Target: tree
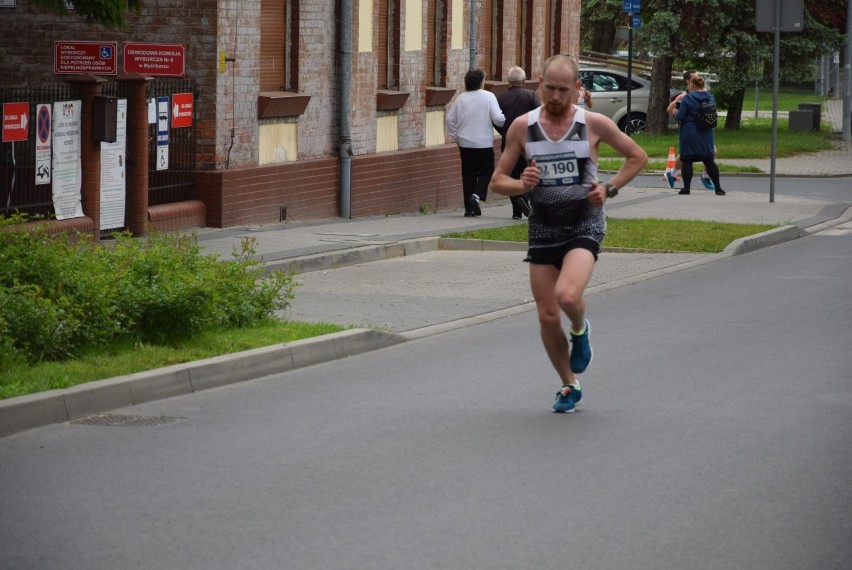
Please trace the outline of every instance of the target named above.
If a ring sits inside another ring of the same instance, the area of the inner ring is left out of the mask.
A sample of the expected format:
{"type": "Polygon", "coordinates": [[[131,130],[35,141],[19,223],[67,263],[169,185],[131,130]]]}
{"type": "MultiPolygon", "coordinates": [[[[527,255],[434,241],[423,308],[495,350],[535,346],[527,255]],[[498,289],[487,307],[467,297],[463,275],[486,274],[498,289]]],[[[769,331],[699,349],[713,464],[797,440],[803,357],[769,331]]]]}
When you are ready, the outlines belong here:
{"type": "Polygon", "coordinates": [[[640,50],[654,54],[648,115],[648,133],[662,134],[668,131],[668,118],[666,108],[670,101],[669,97],[673,67],[676,60],[683,62],[685,58],[699,54],[704,58],[716,54],[714,47],[719,44],[719,37],[727,27],[730,17],[723,9],[724,0],[648,0],[643,6],[644,23],[636,42],[640,50]]]}
{"type": "MultiPolygon", "coordinates": [[[[754,76],[754,61],[772,61],[773,34],[755,32],[755,0],[644,0],[642,6],[643,26],[634,37],[634,53],[648,53],[654,56],[648,116],[648,132],[655,134],[666,133],[668,119],[665,113],[674,65],[718,74],[719,82],[712,86],[720,108],[728,110],[724,128],[739,130],[746,89],[754,76]]],[[[781,55],[785,77],[799,79],[811,73],[814,58],[839,49],[845,38],[839,31],[845,26],[844,12],[845,0],[805,0],[804,31],[782,34],[781,55]]],[[[603,22],[604,16],[599,14],[596,19],[603,22]]],[[[621,11],[620,5],[611,10],[621,11]]]]}
{"type": "Polygon", "coordinates": [[[65,16],[69,14],[68,5],[72,5],[75,13],[83,17],[89,22],[100,24],[112,28],[123,28],[125,24],[124,16],[126,11],[130,10],[138,14],[141,9],[141,0],[74,0],[70,3],[66,0],[33,0],[34,4],[49,10],[60,16],[65,16]]]}
{"type": "Polygon", "coordinates": [[[615,41],[617,29],[625,23],[621,0],[583,0],[581,5],[582,33],[582,43],[585,48],[595,52],[610,53],[615,41]]]}

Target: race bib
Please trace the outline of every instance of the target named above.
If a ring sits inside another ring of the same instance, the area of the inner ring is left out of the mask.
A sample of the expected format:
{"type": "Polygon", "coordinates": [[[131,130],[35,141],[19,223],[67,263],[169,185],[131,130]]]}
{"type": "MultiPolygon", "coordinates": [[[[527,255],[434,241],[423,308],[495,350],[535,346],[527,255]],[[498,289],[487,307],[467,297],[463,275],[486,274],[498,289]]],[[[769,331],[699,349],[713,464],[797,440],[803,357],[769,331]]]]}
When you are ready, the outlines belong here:
{"type": "Polygon", "coordinates": [[[565,186],[579,184],[581,180],[581,174],[579,169],[578,160],[575,152],[553,154],[535,156],[536,165],[541,174],[540,181],[540,186],[565,186]]]}

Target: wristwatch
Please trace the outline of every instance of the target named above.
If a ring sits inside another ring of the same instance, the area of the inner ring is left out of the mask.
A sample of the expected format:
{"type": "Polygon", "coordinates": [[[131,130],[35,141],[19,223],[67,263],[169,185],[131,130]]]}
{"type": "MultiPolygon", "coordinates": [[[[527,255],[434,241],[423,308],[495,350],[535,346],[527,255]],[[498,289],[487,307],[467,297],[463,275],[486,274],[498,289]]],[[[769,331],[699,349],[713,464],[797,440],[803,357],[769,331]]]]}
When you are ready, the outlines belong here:
{"type": "Polygon", "coordinates": [[[614,185],[609,183],[605,183],[604,185],[607,190],[607,197],[609,198],[613,198],[618,195],[619,189],[614,185]]]}

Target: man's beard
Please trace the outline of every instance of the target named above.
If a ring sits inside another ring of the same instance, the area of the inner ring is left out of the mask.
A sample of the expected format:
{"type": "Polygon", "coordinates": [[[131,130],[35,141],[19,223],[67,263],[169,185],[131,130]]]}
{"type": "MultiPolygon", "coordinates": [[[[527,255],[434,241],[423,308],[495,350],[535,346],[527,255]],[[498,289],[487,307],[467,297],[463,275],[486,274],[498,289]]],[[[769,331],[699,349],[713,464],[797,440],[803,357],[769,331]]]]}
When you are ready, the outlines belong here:
{"type": "Polygon", "coordinates": [[[567,102],[563,103],[555,103],[550,101],[546,101],[544,105],[547,112],[552,115],[556,116],[560,116],[566,114],[569,107],[570,103],[567,102]]]}

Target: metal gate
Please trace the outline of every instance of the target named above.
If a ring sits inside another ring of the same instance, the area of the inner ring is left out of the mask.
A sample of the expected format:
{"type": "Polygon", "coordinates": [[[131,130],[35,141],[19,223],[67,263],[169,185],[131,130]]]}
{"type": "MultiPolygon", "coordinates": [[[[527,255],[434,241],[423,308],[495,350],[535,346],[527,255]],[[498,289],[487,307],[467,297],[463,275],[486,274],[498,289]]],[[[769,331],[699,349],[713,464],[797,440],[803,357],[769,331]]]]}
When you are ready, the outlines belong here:
{"type": "MultiPolygon", "coordinates": [[[[169,128],[168,168],[164,170],[157,170],[157,139],[156,124],[149,125],[149,206],[178,202],[195,198],[196,136],[195,117],[193,117],[192,126],[183,128],[169,128]]],[[[166,97],[171,98],[175,93],[193,93],[193,100],[197,102],[198,95],[194,80],[185,78],[177,79],[159,79],[152,81],[149,85],[149,98],[166,97]]],[[[194,113],[198,105],[193,105],[194,113]]]]}
{"type": "Polygon", "coordinates": [[[29,117],[28,132],[26,141],[4,142],[0,148],[0,216],[7,217],[17,212],[23,213],[33,218],[51,218],[54,214],[52,191],[52,183],[36,184],[36,156],[35,147],[37,122],[35,119],[38,105],[79,99],[76,88],[70,84],[49,84],[33,88],[25,87],[0,88],[0,103],[29,102],[29,117]]]}
{"type": "MultiPolygon", "coordinates": [[[[80,99],[76,86],[63,83],[29,87],[0,88],[0,103],[28,102],[30,110],[27,141],[1,143],[0,149],[0,216],[7,217],[17,212],[33,217],[50,218],[55,214],[52,195],[52,184],[36,184],[35,146],[37,122],[35,118],[38,105],[80,99]]],[[[149,125],[149,206],[182,201],[194,198],[195,189],[196,141],[195,119],[191,127],[169,129],[169,160],[167,169],[158,171],[156,163],[157,149],[156,124],[149,125]]],[[[192,93],[195,102],[198,97],[195,81],[188,79],[160,79],[149,82],[149,98],[171,96],[176,93],[192,93]]],[[[104,85],[103,95],[126,98],[126,84],[110,81],[104,85]]]]}

